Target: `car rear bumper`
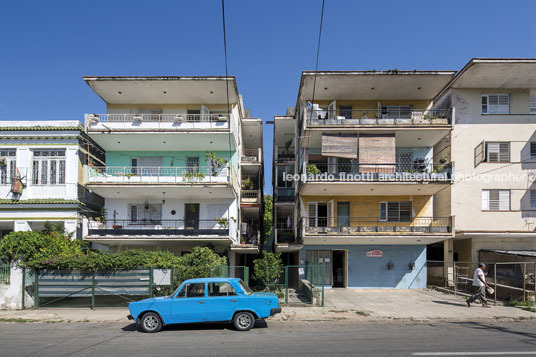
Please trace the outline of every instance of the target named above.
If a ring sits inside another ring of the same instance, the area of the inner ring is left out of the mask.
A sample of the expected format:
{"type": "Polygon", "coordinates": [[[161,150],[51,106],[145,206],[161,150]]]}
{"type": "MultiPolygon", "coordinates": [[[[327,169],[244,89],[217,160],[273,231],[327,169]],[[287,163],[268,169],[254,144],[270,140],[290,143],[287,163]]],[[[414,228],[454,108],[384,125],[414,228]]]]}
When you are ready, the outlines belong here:
{"type": "Polygon", "coordinates": [[[133,316],[130,314],[126,317],[130,320],[134,320],[133,316]]]}
{"type": "Polygon", "coordinates": [[[274,308],[270,310],[270,316],[272,316],[276,314],[281,313],[282,310],[281,307],[277,307],[279,308],[274,308]]]}

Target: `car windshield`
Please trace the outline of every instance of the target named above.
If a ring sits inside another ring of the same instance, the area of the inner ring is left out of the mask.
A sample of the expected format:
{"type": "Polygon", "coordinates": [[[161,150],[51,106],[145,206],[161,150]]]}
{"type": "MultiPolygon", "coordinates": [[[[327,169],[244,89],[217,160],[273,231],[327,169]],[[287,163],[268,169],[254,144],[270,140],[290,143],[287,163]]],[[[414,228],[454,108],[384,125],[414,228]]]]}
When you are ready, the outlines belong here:
{"type": "Polygon", "coordinates": [[[254,292],[241,280],[239,280],[239,283],[242,288],[247,295],[250,295],[254,292]]]}

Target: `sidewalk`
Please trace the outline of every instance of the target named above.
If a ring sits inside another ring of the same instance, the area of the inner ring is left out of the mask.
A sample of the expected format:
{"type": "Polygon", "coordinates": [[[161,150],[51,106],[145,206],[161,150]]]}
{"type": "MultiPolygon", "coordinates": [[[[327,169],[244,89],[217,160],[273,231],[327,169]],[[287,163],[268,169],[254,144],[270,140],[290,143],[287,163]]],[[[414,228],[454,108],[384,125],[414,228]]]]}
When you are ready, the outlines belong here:
{"type": "MultiPolygon", "coordinates": [[[[523,310],[519,308],[502,306],[493,306],[488,309],[483,309],[477,304],[473,304],[471,308],[467,307],[463,297],[450,295],[431,290],[367,290],[329,289],[325,291],[326,307],[283,307],[282,313],[271,317],[269,321],[301,321],[305,322],[346,320],[351,321],[452,321],[507,320],[519,321],[524,320],[536,320],[536,313],[523,310]]],[[[130,323],[126,317],[129,312],[126,308],[98,308],[94,310],[87,308],[45,308],[37,310],[29,309],[22,311],[0,311],[0,322],[78,322],[119,322],[130,323]]]]}

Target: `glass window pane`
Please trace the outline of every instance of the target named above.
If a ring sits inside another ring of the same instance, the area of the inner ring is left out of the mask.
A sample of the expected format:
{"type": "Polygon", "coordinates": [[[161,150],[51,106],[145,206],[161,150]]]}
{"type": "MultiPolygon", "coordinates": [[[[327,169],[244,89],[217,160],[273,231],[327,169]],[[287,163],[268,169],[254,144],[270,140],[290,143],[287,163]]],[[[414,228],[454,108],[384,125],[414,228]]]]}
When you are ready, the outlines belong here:
{"type": "Polygon", "coordinates": [[[234,290],[230,284],[225,282],[217,282],[213,283],[209,283],[208,286],[208,296],[232,296],[236,295],[235,291],[234,290]]]}
{"type": "Polygon", "coordinates": [[[58,183],[61,184],[65,184],[65,160],[60,160],[59,163],[59,179],[58,183]]]}
{"type": "Polygon", "coordinates": [[[50,184],[56,184],[57,172],[57,162],[54,160],[53,159],[50,163],[50,184]]]}
{"type": "Polygon", "coordinates": [[[48,180],[47,181],[48,167],[48,161],[41,161],[41,175],[40,184],[47,184],[48,180]]]}

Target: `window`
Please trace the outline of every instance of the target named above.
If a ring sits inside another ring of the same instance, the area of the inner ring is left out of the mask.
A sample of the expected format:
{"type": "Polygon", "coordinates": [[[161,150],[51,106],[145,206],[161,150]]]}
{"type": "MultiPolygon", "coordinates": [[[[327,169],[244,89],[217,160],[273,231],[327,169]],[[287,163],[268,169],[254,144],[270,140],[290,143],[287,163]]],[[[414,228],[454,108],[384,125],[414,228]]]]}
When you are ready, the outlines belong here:
{"type": "Polygon", "coordinates": [[[239,284],[246,294],[249,295],[253,293],[253,292],[240,278],[239,283],[239,284]]]}
{"type": "Polygon", "coordinates": [[[192,284],[188,284],[183,287],[177,296],[179,298],[187,298],[200,297],[204,297],[205,295],[205,283],[196,283],[192,284]]]}
{"type": "Polygon", "coordinates": [[[487,154],[486,161],[492,163],[497,163],[510,162],[510,143],[506,142],[486,142],[486,152],[487,154]]]}
{"type": "Polygon", "coordinates": [[[53,150],[33,150],[32,175],[32,183],[36,185],[47,185],[65,184],[65,172],[66,168],[65,163],[65,149],[55,149],[53,150]]]}
{"type": "Polygon", "coordinates": [[[529,113],[532,114],[536,114],[536,94],[531,94],[529,97],[529,113]]]}
{"type": "Polygon", "coordinates": [[[532,141],[530,143],[530,156],[532,159],[536,159],[536,142],[532,141]]]}
{"type": "Polygon", "coordinates": [[[186,161],[187,171],[189,173],[199,172],[199,156],[189,156],[186,161]]]}
{"type": "Polygon", "coordinates": [[[308,223],[309,227],[326,227],[328,222],[328,203],[324,202],[308,202],[308,223]]]}
{"type": "Polygon", "coordinates": [[[530,207],[532,208],[536,208],[536,190],[532,189],[531,191],[530,189],[530,207]]]}
{"type": "Polygon", "coordinates": [[[481,109],[482,114],[509,114],[509,94],[495,94],[493,95],[482,95],[481,103],[482,103],[481,109]]]}
{"type": "Polygon", "coordinates": [[[2,149],[0,152],[0,159],[2,162],[0,166],[0,184],[10,184],[12,179],[16,173],[16,149],[2,149]]]}
{"type": "Polygon", "coordinates": [[[214,296],[212,297],[221,296],[235,296],[237,295],[232,287],[229,283],[225,282],[217,282],[213,283],[209,283],[208,286],[208,296],[214,296]]]}
{"type": "Polygon", "coordinates": [[[402,202],[380,202],[380,221],[411,221],[412,215],[412,201],[404,201],[402,202]]]}
{"type": "Polygon", "coordinates": [[[345,119],[352,119],[352,106],[340,106],[339,109],[339,115],[345,117],[345,119]]]}
{"type": "Polygon", "coordinates": [[[510,210],[510,190],[482,190],[482,210],[489,210],[493,211],[498,210],[502,210],[506,211],[510,210]]]}
{"type": "Polygon", "coordinates": [[[162,204],[129,204],[128,208],[128,212],[129,216],[128,218],[130,222],[137,222],[158,223],[161,221],[162,215],[162,204]]]}
{"type": "Polygon", "coordinates": [[[188,109],[187,112],[187,121],[193,121],[197,122],[200,121],[201,117],[201,112],[198,108],[197,110],[188,109]]]}
{"type": "Polygon", "coordinates": [[[410,119],[412,116],[412,106],[408,105],[404,105],[400,106],[383,106],[381,110],[382,114],[381,118],[384,119],[410,119]]]}

